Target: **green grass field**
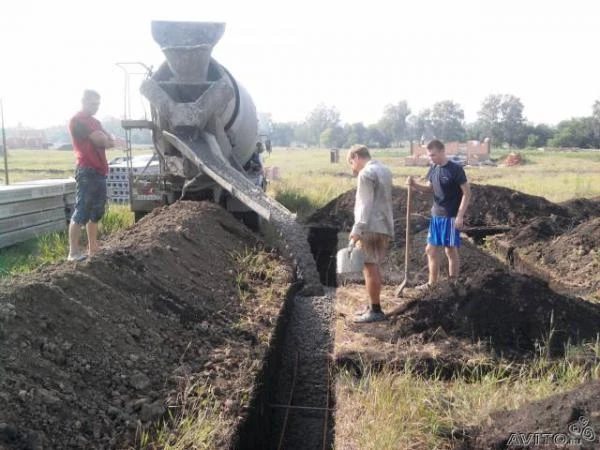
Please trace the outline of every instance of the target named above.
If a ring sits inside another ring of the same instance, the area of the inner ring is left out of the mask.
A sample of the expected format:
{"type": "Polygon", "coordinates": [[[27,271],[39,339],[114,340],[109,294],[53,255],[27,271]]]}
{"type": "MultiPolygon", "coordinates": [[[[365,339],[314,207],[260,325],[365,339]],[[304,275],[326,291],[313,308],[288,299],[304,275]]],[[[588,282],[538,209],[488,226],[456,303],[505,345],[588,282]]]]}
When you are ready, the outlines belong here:
{"type": "MultiPolygon", "coordinates": [[[[471,374],[458,375],[451,381],[421,377],[408,368],[402,373],[366,371],[362,378],[357,379],[346,373],[338,374],[337,381],[336,448],[349,448],[374,449],[447,448],[447,441],[439,437],[439,432],[460,425],[474,425],[492,411],[501,408],[516,408],[530,401],[572,388],[584,380],[597,379],[600,375],[600,347],[596,346],[597,363],[589,364],[567,356],[561,361],[546,362],[543,355],[509,376],[501,367],[485,376],[475,377],[471,374]]],[[[600,196],[600,152],[546,152],[528,150],[520,152],[527,163],[517,167],[494,167],[466,168],[467,175],[472,182],[502,186],[545,197],[554,202],[561,202],[572,198],[600,196]]],[[[344,152],[340,151],[340,163],[331,164],[329,149],[276,149],[265,157],[265,167],[278,166],[281,180],[270,180],[268,192],[300,216],[305,216],[355,186],[356,181],[350,175],[344,152]]],[[[0,251],[0,276],[25,272],[66,257],[66,234],[62,233],[44,237],[0,251]]],[[[73,156],[71,151],[44,151],[14,150],[9,153],[10,179],[14,181],[48,178],[63,178],[73,175],[73,156]]],[[[407,149],[375,150],[373,156],[387,164],[393,172],[395,185],[402,186],[407,175],[425,175],[426,168],[403,166],[407,149]]],[[[127,208],[111,206],[102,226],[102,234],[106,235],[129,226],[134,220],[127,208]]],[[[181,419],[182,423],[193,422],[195,417],[203,417],[207,414],[200,408],[181,419]]],[[[494,150],[491,157],[499,159],[506,155],[506,151],[494,150]]],[[[186,442],[184,434],[195,428],[183,426],[182,442],[186,442]]],[[[124,152],[110,151],[108,157],[122,156],[124,152]]],[[[202,428],[202,433],[209,435],[213,430],[202,428]]]]}

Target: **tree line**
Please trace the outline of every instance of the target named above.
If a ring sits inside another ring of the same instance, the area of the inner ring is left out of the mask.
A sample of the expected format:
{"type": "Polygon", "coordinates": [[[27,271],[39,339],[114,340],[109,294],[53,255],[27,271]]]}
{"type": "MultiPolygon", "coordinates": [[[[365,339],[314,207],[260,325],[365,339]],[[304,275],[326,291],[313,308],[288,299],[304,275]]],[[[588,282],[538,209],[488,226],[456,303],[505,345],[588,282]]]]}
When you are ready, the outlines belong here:
{"type": "Polygon", "coordinates": [[[323,104],[317,105],[302,122],[273,122],[269,114],[262,114],[260,118],[264,132],[270,134],[273,145],[282,146],[300,145],[343,148],[361,142],[372,147],[388,147],[399,146],[408,141],[425,141],[436,138],[446,141],[482,140],[489,137],[495,146],[505,146],[513,148],[562,147],[600,148],[600,99],[594,102],[591,115],[562,121],[556,125],[539,124],[535,125],[527,121],[523,113],[524,105],[518,97],[507,93],[487,96],[483,101],[474,122],[466,124],[463,109],[458,103],[448,100],[438,102],[414,115],[406,100],[387,105],[380,120],[374,124],[366,126],[362,123],[342,124],[340,112],[334,107],[323,104]]]}

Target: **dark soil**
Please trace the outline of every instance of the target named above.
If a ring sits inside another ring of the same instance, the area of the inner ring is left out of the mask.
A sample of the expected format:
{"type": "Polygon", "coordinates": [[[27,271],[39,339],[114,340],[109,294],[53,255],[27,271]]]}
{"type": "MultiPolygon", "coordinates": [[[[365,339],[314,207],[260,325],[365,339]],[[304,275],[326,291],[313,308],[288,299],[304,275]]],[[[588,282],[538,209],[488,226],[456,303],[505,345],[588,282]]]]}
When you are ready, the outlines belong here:
{"type": "Polygon", "coordinates": [[[561,203],[560,205],[568,210],[569,214],[575,221],[580,222],[595,217],[600,217],[600,197],[596,197],[592,198],[580,198],[574,199],[561,203]]]}
{"type": "Polygon", "coordinates": [[[567,343],[575,344],[596,339],[600,317],[600,306],[575,298],[571,298],[555,293],[542,281],[525,275],[511,274],[501,270],[495,270],[468,277],[455,285],[443,282],[414,302],[391,324],[396,338],[402,338],[428,330],[432,334],[442,330],[446,334],[476,342],[485,342],[493,353],[522,359],[540,350],[553,354],[562,354],[567,343]]]}
{"type": "MultiPolygon", "coordinates": [[[[525,194],[521,192],[497,186],[472,184],[472,200],[467,212],[466,225],[473,227],[516,226],[522,225],[538,217],[559,216],[565,219],[571,217],[568,207],[555,204],[542,197],[525,194]]],[[[356,190],[354,189],[339,196],[307,218],[306,222],[311,225],[328,226],[344,231],[350,231],[353,223],[353,212],[356,190]]],[[[393,187],[393,200],[396,226],[395,230],[397,238],[404,235],[407,193],[405,187],[393,187]]],[[[430,194],[426,194],[419,192],[413,192],[412,212],[426,217],[430,216],[432,198],[430,194]]],[[[591,203],[588,207],[590,211],[595,210],[591,203]]]]}
{"type": "MultiPolygon", "coordinates": [[[[399,347],[413,346],[415,339],[422,343],[451,339],[460,341],[465,345],[475,346],[479,352],[482,348],[488,356],[494,358],[504,357],[516,360],[526,360],[536,354],[555,356],[562,354],[567,344],[595,341],[600,324],[600,306],[575,298],[571,298],[555,293],[543,281],[524,275],[513,275],[501,270],[492,270],[470,276],[455,284],[442,281],[424,295],[410,288],[403,293],[405,299],[399,307],[390,309],[384,301],[383,305],[391,319],[387,324],[349,325],[350,330],[370,336],[382,342],[389,342],[399,347]]],[[[378,359],[376,345],[365,352],[374,354],[370,357],[361,359],[378,359]]]]}
{"type": "Polygon", "coordinates": [[[559,280],[563,285],[578,289],[584,289],[596,295],[600,300],[600,216],[582,223],[576,227],[564,233],[549,243],[535,242],[528,246],[519,248],[518,252],[520,256],[550,272],[553,277],[559,280]]]}
{"type": "Polygon", "coordinates": [[[554,449],[558,448],[595,449],[600,448],[600,381],[586,383],[578,388],[566,393],[553,396],[512,411],[499,411],[492,414],[487,424],[469,432],[470,436],[461,449],[520,449],[533,448],[554,449]],[[556,445],[571,442],[571,445],[556,445]],[[534,445],[536,437],[539,445],[534,445]]]}
{"type": "Polygon", "coordinates": [[[0,449],[111,449],[132,447],[141,429],[153,431],[152,424],[177,412],[186,389],[186,404],[200,400],[224,418],[211,448],[226,448],[231,441],[237,425],[243,419],[286,291],[293,272],[273,254],[253,251],[258,244],[256,236],[219,207],[209,203],[181,202],[154,212],[127,231],[111,237],[99,254],[87,262],[62,264],[4,282],[0,287],[0,449]],[[194,384],[205,389],[190,389],[194,384]]]}

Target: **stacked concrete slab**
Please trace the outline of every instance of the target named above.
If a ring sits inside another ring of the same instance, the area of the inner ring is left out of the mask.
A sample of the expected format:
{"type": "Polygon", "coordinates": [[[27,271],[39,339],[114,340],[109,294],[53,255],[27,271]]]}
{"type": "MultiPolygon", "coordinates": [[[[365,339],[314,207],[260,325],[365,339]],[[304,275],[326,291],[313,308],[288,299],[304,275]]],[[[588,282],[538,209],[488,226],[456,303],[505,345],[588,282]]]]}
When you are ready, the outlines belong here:
{"type": "Polygon", "coordinates": [[[52,180],[39,180],[13,184],[8,186],[0,186],[0,249],[5,247],[34,238],[47,233],[65,230],[75,201],[75,179],[54,179],[52,180]]]}
{"type": "MultiPolygon", "coordinates": [[[[109,173],[107,179],[107,193],[109,201],[113,203],[129,203],[129,169],[126,161],[122,160],[109,164],[109,173]]],[[[159,174],[159,164],[157,159],[152,160],[152,154],[148,155],[142,155],[132,159],[132,174],[134,178],[140,175],[159,174]]]]}

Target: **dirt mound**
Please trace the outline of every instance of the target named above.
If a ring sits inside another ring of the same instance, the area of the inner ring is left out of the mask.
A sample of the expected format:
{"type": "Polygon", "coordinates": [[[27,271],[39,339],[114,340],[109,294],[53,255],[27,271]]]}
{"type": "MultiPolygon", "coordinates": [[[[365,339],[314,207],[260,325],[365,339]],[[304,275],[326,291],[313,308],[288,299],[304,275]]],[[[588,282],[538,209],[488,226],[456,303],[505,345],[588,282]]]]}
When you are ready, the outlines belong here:
{"type": "Polygon", "coordinates": [[[249,266],[257,240],[253,234],[219,207],[209,203],[181,202],[154,212],[130,229],[111,238],[101,253],[85,263],[65,263],[3,283],[0,287],[0,449],[73,448],[127,448],[133,445],[137,431],[149,428],[152,422],[177,413],[184,387],[189,401],[202,401],[224,419],[217,431],[214,447],[225,447],[247,404],[292,272],[273,255],[266,254],[257,273],[249,266]],[[271,294],[268,298],[258,299],[257,289],[268,284],[271,294]]]}
{"type": "Polygon", "coordinates": [[[586,384],[569,392],[551,397],[512,411],[500,411],[492,414],[487,424],[479,429],[471,431],[473,437],[461,448],[465,449],[534,448],[568,448],[595,449],[600,447],[600,417],[598,413],[600,409],[600,380],[586,384]]]}
{"type": "Polygon", "coordinates": [[[550,271],[551,275],[566,285],[574,287],[600,290],[600,217],[585,222],[558,237],[550,243],[535,243],[526,247],[521,247],[518,251],[520,256],[550,271]]]}
{"type": "MultiPolygon", "coordinates": [[[[535,218],[553,216],[569,217],[569,210],[565,207],[553,203],[542,197],[529,195],[507,188],[495,186],[472,184],[472,199],[467,214],[466,223],[470,226],[516,226],[524,224],[535,218]]],[[[327,226],[339,229],[343,231],[349,231],[353,223],[353,212],[356,190],[353,189],[337,197],[307,218],[306,222],[311,225],[318,226],[327,226]]],[[[393,201],[396,225],[395,229],[397,238],[404,235],[404,220],[406,209],[406,189],[402,187],[393,187],[393,201]]],[[[414,213],[430,217],[431,203],[431,194],[415,192],[412,206],[414,213]]]]}
{"type": "Polygon", "coordinates": [[[600,306],[578,299],[557,294],[541,281],[524,275],[513,275],[501,270],[496,270],[477,274],[455,285],[445,282],[440,283],[422,297],[409,303],[399,311],[393,324],[395,341],[415,334],[427,332],[433,335],[440,333],[469,340],[485,342],[494,353],[500,353],[513,357],[522,357],[541,350],[548,351],[553,354],[560,354],[568,342],[574,343],[595,340],[600,322],[600,306]]]}
{"type": "Polygon", "coordinates": [[[500,237],[505,243],[514,248],[520,248],[540,242],[545,242],[556,238],[575,226],[573,219],[562,216],[551,215],[553,216],[540,217],[534,218],[528,223],[513,229],[504,235],[500,237]]]}
{"type": "Polygon", "coordinates": [[[590,219],[596,217],[600,217],[600,197],[589,198],[591,199],[583,198],[573,199],[559,204],[568,210],[570,216],[578,222],[590,219]]]}
{"type": "Polygon", "coordinates": [[[472,184],[473,197],[467,213],[468,214],[467,223],[472,226],[490,226],[501,225],[518,226],[538,217],[554,215],[568,217],[567,209],[551,202],[544,198],[523,193],[509,188],[487,185],[480,185],[472,184]]]}

